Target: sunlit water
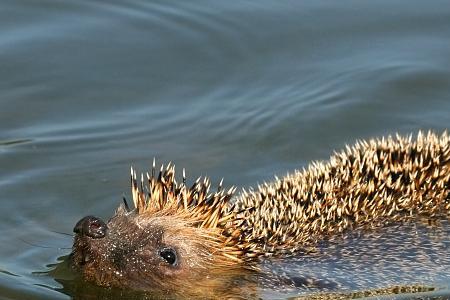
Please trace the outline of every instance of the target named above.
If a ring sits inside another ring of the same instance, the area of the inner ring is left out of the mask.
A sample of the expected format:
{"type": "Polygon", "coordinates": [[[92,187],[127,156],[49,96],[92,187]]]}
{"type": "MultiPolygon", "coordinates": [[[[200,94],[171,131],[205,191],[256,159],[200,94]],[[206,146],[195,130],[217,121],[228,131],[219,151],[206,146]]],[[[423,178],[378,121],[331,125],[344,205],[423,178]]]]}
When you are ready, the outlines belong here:
{"type": "MultiPolygon", "coordinates": [[[[149,167],[154,156],[160,162],[174,161],[179,169],[185,167],[191,180],[200,175],[209,175],[215,183],[224,177],[226,185],[247,187],[304,166],[313,160],[326,159],[333,151],[360,139],[400,132],[407,133],[423,129],[443,130],[450,127],[450,2],[444,1],[127,1],[9,1],[0,3],[0,198],[2,203],[0,225],[0,299],[64,299],[80,297],[62,278],[71,277],[64,269],[55,275],[47,273],[59,259],[70,252],[73,224],[84,215],[94,214],[108,219],[125,193],[129,195],[128,174],[131,163],[141,169],[149,167]]],[[[434,230],[449,231],[446,222],[443,229],[427,229],[425,234],[400,238],[393,255],[375,256],[384,245],[369,236],[325,246],[322,254],[266,264],[279,275],[261,280],[258,295],[266,299],[285,298],[317,291],[344,291],[376,288],[398,284],[426,284],[446,288],[450,284],[448,234],[440,234],[438,241],[429,236],[434,230]],[[293,277],[309,277],[324,285],[320,288],[286,287],[293,277]],[[372,259],[350,259],[351,255],[336,255],[346,249],[360,253],[374,248],[372,259]],[[412,250],[403,252],[404,246],[413,245],[412,250]]],[[[93,288],[90,296],[99,296],[105,291],[93,288]]]]}

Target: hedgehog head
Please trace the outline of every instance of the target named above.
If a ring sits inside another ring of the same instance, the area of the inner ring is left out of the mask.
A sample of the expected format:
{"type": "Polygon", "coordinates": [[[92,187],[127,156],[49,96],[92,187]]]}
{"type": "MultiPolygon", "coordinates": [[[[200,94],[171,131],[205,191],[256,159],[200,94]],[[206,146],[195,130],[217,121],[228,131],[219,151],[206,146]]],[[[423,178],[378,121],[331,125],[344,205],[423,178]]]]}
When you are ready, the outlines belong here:
{"type": "Polygon", "coordinates": [[[217,191],[210,193],[210,181],[206,178],[197,180],[191,187],[187,187],[184,172],[182,184],[178,184],[175,179],[175,167],[169,164],[164,170],[162,167],[157,177],[153,168],[145,183],[142,174],[140,184],[136,179],[136,173],[131,169],[131,180],[134,209],[130,209],[126,201],[118,208],[114,216],[107,222],[92,216],[83,217],[74,227],[75,237],[71,259],[72,265],[81,272],[83,278],[98,285],[145,290],[154,290],[166,292],[180,291],[182,286],[197,286],[200,282],[204,287],[213,284],[207,278],[219,278],[211,274],[237,265],[240,260],[240,251],[232,240],[239,235],[239,229],[230,230],[228,224],[233,217],[233,209],[229,201],[235,191],[234,187],[225,192],[220,185],[217,191]]]}

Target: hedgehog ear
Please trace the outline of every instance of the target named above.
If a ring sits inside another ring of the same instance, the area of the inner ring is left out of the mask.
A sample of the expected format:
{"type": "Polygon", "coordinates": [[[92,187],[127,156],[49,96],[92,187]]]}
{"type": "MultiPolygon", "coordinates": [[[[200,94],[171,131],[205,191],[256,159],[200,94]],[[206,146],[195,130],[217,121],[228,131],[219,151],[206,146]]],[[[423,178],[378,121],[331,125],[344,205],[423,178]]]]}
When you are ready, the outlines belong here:
{"type": "Polygon", "coordinates": [[[131,211],[128,205],[127,201],[125,197],[123,197],[123,201],[116,210],[115,214],[118,215],[123,215],[127,214],[131,211]]]}

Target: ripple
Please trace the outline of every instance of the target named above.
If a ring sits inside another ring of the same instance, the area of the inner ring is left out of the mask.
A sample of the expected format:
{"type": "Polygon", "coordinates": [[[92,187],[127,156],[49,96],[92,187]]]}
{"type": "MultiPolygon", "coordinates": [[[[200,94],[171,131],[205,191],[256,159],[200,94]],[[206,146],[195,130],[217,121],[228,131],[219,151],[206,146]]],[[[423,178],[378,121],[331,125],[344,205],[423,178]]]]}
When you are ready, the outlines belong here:
{"type": "Polygon", "coordinates": [[[33,140],[31,139],[13,139],[11,140],[0,140],[0,147],[5,146],[14,146],[23,144],[33,142],[33,140]]]}

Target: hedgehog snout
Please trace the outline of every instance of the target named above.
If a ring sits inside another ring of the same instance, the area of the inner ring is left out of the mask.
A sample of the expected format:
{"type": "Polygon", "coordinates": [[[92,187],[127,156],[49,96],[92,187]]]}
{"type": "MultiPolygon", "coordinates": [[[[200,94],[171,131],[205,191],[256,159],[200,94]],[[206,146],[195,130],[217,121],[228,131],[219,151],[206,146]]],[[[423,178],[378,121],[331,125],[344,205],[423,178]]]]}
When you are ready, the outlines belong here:
{"type": "Polygon", "coordinates": [[[94,216],[86,216],[77,222],[73,230],[74,232],[75,233],[82,236],[86,236],[95,239],[104,238],[108,229],[108,228],[105,222],[101,220],[101,219],[94,216]]]}

